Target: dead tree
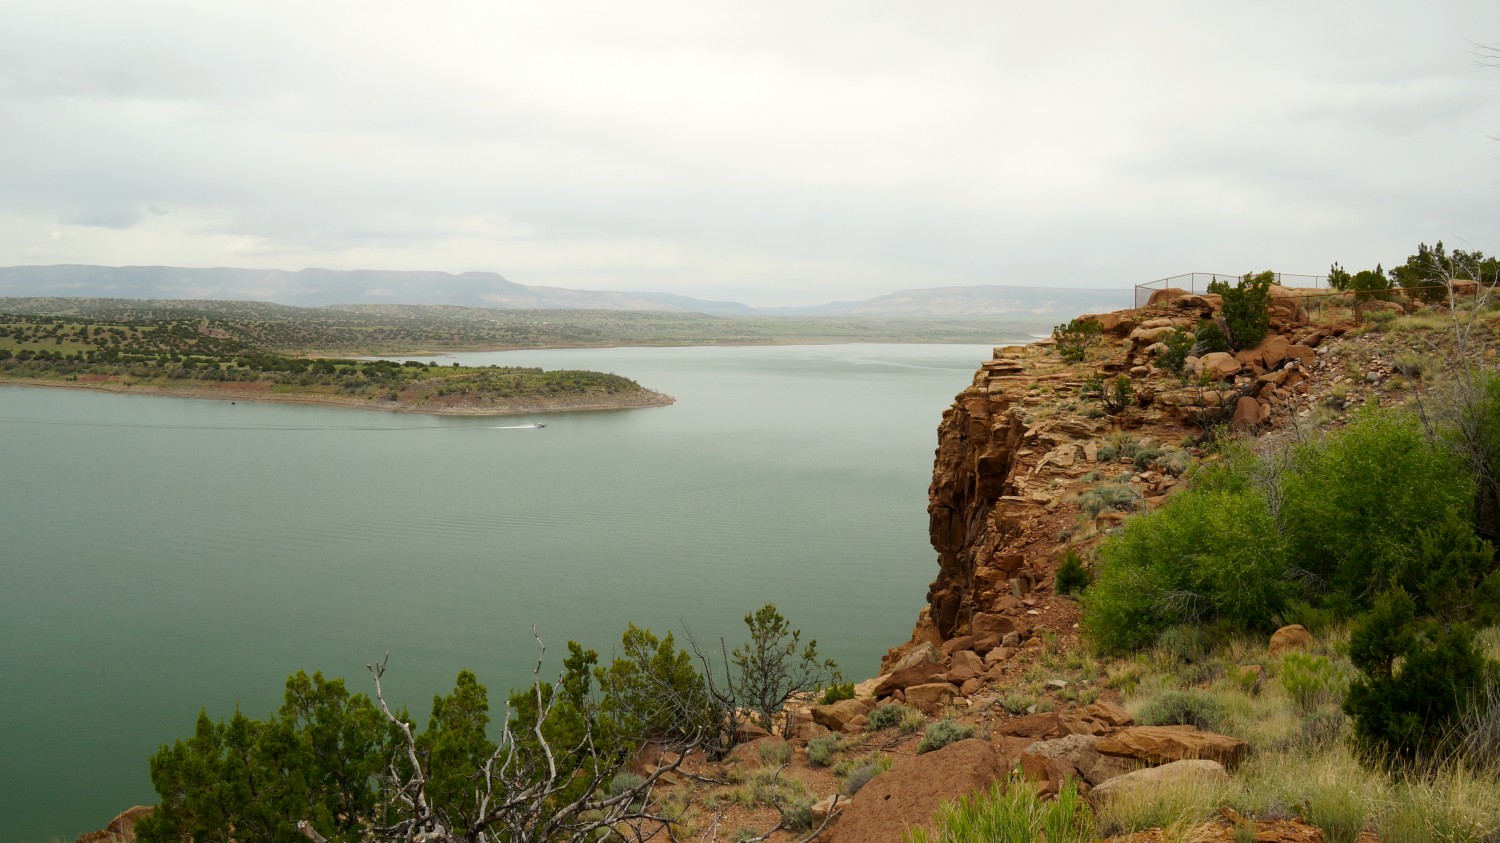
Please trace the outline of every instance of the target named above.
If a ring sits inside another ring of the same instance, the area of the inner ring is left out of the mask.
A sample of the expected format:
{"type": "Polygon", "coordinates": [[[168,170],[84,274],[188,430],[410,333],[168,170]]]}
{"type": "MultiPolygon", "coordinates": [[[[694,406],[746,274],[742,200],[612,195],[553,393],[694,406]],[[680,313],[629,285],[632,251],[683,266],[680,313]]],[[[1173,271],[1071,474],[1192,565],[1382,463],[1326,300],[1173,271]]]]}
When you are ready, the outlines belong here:
{"type": "Polygon", "coordinates": [[[521,724],[525,734],[516,734],[508,711],[498,746],[473,775],[477,810],[466,827],[450,827],[445,806],[433,804],[428,787],[429,773],[411,724],[394,714],[385,700],[381,683],[388,657],[369,666],[380,711],[397,730],[402,758],[393,760],[385,773],[387,811],[396,821],[370,829],[370,840],[388,843],[536,843],[597,841],[601,838],[640,841],[661,837],[674,840],[672,818],[658,811],[652,797],[665,776],[674,773],[703,739],[698,733],[678,743],[675,758],[650,770],[639,782],[615,788],[612,796],[607,786],[618,771],[596,742],[593,718],[583,717],[583,736],[570,746],[553,746],[543,727],[560,697],[561,681],[549,685],[539,681],[544,647],[537,636],[539,653],[532,684],[536,707],[535,722],[521,724]]]}

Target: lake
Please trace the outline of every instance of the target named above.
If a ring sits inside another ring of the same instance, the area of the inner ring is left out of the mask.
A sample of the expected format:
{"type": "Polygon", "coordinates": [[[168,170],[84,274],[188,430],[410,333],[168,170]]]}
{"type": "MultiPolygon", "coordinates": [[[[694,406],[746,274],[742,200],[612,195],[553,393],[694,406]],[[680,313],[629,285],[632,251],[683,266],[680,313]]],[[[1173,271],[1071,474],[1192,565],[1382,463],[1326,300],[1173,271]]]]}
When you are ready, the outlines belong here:
{"type": "Polygon", "coordinates": [[[990,352],[990,346],[842,345],[801,347],[593,349],[457,354],[460,363],[610,370],[677,397],[674,407],[501,419],[447,418],[316,407],[132,396],[54,389],[0,387],[0,736],[0,808],[6,841],[70,840],[134,804],[154,802],[146,761],[159,744],[189,735],[200,706],[217,720],[239,707],[255,718],[277,709],[286,676],[300,669],[344,677],[353,691],[370,690],[365,665],[390,651],[388,689],[424,723],[433,694],[448,691],[459,669],[474,668],[496,701],[527,680],[534,658],[533,623],[548,646],[547,672],[555,675],[569,638],[609,654],[627,623],[739,642],[745,614],[770,601],[857,680],[873,675],[886,648],[906,641],[936,566],[927,538],[926,496],[940,415],[990,352]]]}

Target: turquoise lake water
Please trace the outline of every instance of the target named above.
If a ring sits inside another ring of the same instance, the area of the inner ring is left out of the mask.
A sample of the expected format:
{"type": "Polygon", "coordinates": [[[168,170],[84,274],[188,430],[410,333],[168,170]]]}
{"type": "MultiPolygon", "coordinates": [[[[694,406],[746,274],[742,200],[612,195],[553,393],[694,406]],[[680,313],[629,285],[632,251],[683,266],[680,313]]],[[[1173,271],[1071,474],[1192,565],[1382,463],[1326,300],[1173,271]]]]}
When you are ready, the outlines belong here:
{"type": "Polygon", "coordinates": [[[6,841],[70,840],[130,805],[154,801],[146,760],[158,745],[189,734],[200,706],[218,719],[236,708],[259,718],[277,708],[286,676],[300,668],[346,678],[352,690],[369,690],[365,665],[390,650],[388,689],[424,721],[433,694],[449,690],[458,669],[473,668],[496,700],[528,679],[534,623],[554,656],[573,638],[608,655],[627,623],[738,641],[746,613],[770,601],[857,679],[872,675],[884,650],[906,640],[937,566],[927,539],[926,495],[940,415],[990,352],[990,346],[843,345],[799,347],[563,350],[454,355],[462,363],[598,369],[622,374],[679,399],[668,408],[493,419],[445,417],[0,386],[0,808],[6,841]],[[546,429],[504,429],[544,421],[546,429]]]}

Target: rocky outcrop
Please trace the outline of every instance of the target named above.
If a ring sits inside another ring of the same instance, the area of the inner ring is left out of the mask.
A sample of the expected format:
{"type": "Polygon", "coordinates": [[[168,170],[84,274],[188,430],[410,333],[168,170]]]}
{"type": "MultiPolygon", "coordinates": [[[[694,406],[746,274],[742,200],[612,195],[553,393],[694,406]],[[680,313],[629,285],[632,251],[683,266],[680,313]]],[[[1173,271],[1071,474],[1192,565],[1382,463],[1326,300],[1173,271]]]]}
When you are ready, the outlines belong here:
{"type": "Polygon", "coordinates": [[[77,843],[132,843],[137,839],[135,827],[139,821],[155,812],[155,806],[135,806],[118,815],[102,830],[83,834],[77,839],[77,843]]]}
{"type": "MultiPolygon", "coordinates": [[[[1085,363],[1068,365],[1046,344],[998,347],[945,413],[940,425],[928,506],[930,540],[938,556],[938,573],[928,589],[927,608],[912,641],[940,643],[964,636],[1017,635],[1011,646],[1024,642],[1034,626],[1029,598],[1042,599],[1055,562],[1058,526],[1048,517],[1070,502],[1056,492],[1115,460],[1099,461],[1100,443],[1112,434],[1153,424],[1179,439],[1189,429],[1232,422],[1237,429],[1253,433],[1272,426],[1294,406],[1306,406],[1311,370],[1322,363],[1315,348],[1329,337],[1343,334],[1349,326],[1309,324],[1307,296],[1320,292],[1278,287],[1272,291],[1271,332],[1254,348],[1187,358],[1187,377],[1180,378],[1157,365],[1167,339],[1220,319],[1221,297],[1171,289],[1155,291],[1147,308],[1088,316],[1104,328],[1100,344],[1085,363]],[[1095,407],[1087,414],[1080,396],[1087,378],[1102,378],[1108,384],[1121,377],[1131,380],[1130,401],[1107,418],[1095,407]],[[1053,531],[1050,539],[1035,532],[1043,524],[1053,531]]],[[[1139,493],[1154,506],[1176,480],[1141,471],[1139,493]]],[[[1098,532],[1116,525],[1124,515],[1111,510],[1094,516],[1098,532]]],[[[900,650],[889,655],[882,672],[891,673],[900,650]]]]}

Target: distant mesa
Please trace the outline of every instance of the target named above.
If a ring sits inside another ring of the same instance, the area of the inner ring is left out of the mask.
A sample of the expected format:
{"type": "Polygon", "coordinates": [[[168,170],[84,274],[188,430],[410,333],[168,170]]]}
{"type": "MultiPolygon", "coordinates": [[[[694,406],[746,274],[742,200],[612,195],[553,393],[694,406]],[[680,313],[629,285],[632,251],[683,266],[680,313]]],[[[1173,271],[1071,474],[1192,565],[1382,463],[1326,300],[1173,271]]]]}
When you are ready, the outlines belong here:
{"type": "Polygon", "coordinates": [[[800,307],[755,308],[738,302],[707,300],[667,293],[595,291],[518,284],[492,272],[443,273],[430,271],[334,270],[311,268],[296,271],[235,268],[188,268],[157,266],[56,265],[0,267],[0,297],[55,297],[252,300],[307,307],[347,304],[432,304],[505,309],[574,309],[695,313],[723,316],[826,316],[912,318],[1058,317],[1083,312],[1106,312],[1127,306],[1131,291],[990,285],[962,286],[904,290],[865,300],[800,307]]]}

